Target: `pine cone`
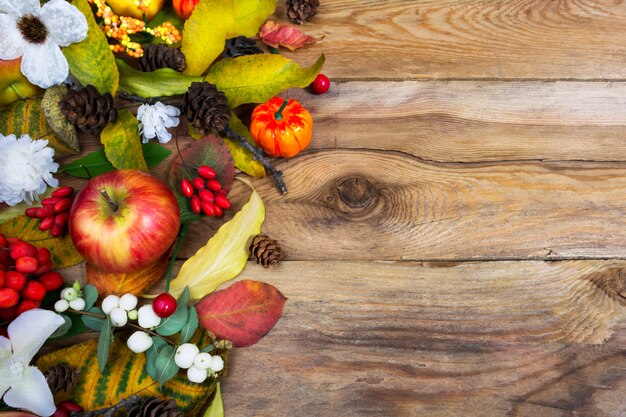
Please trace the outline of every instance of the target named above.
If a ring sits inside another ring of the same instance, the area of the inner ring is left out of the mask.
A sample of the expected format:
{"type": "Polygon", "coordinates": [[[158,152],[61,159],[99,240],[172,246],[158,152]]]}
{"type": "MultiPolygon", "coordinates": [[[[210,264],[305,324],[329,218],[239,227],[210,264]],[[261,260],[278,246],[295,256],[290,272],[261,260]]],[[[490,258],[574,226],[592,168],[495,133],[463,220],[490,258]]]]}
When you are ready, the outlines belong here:
{"type": "Polygon", "coordinates": [[[281,256],[281,249],[275,240],[271,240],[267,234],[259,234],[252,239],[249,249],[253,257],[261,264],[266,268],[279,265],[281,256]]]}
{"type": "Polygon", "coordinates": [[[220,91],[213,85],[207,82],[193,82],[183,97],[182,108],[182,112],[193,125],[195,130],[199,133],[211,133],[218,134],[228,127],[230,116],[230,110],[228,106],[228,101],[224,93],[220,91]]]}
{"type": "Polygon", "coordinates": [[[62,392],[60,391],[68,392],[72,391],[76,384],[80,371],[75,368],[63,363],[62,363],[50,368],[44,372],[44,375],[52,393],[62,392]]]}
{"type": "Polygon", "coordinates": [[[260,49],[255,40],[248,38],[244,36],[239,36],[227,40],[226,43],[224,56],[227,58],[233,58],[246,55],[261,54],[264,52],[260,49]]]}
{"type": "Polygon", "coordinates": [[[68,119],[73,124],[81,131],[90,131],[94,134],[98,134],[105,128],[108,123],[114,123],[117,119],[117,112],[114,107],[113,98],[109,92],[103,95],[98,92],[94,86],[88,85],[87,87],[76,90],[70,90],[61,101],[61,111],[68,119]]]}
{"type": "Polygon", "coordinates": [[[296,23],[302,24],[306,21],[310,21],[312,17],[316,15],[317,9],[320,5],[319,0],[286,0],[287,14],[290,19],[291,20],[296,23]]]}
{"type": "Polygon", "coordinates": [[[176,401],[172,399],[168,400],[162,400],[156,397],[149,397],[140,403],[130,408],[127,413],[127,417],[183,417],[184,415],[181,409],[177,406],[176,401]]]}
{"type": "Polygon", "coordinates": [[[182,73],[187,67],[185,55],[179,49],[170,47],[162,44],[149,44],[143,47],[143,56],[139,59],[140,70],[144,72],[150,72],[162,68],[170,68],[182,73]]]}

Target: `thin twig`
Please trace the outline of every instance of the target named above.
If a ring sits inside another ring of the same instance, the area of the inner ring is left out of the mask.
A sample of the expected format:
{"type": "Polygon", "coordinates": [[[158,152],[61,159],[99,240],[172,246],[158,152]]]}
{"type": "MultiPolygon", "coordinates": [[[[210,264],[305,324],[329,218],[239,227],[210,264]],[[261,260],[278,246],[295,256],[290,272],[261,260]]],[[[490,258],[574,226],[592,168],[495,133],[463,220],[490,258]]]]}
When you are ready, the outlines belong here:
{"type": "Polygon", "coordinates": [[[121,409],[129,409],[134,406],[140,403],[142,400],[139,396],[135,395],[131,395],[130,397],[121,401],[117,404],[113,406],[96,410],[89,412],[71,412],[69,417],[95,417],[99,416],[108,417],[112,417],[121,409]]]}
{"type": "Polygon", "coordinates": [[[188,231],[189,224],[185,224],[181,226],[181,227],[177,242],[172,255],[166,278],[166,282],[165,293],[169,293],[171,278],[172,272],[176,259],[178,253],[180,249],[182,243],[188,231]]]}

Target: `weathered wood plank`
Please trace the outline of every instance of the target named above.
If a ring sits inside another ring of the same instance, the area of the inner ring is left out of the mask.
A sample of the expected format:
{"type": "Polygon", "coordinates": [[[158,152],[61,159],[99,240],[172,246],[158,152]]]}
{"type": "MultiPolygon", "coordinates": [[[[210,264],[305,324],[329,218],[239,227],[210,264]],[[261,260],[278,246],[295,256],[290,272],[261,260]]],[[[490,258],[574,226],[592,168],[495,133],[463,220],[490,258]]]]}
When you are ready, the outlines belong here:
{"type": "MultiPolygon", "coordinates": [[[[586,416],[622,416],[626,386],[626,300],[620,295],[626,288],[625,261],[405,263],[327,261],[323,262],[286,262],[269,271],[250,263],[240,278],[264,281],[276,286],[288,298],[283,317],[273,331],[254,347],[234,350],[223,388],[229,416],[329,415],[338,416],[467,416],[486,417],[586,416]]],[[[73,268],[67,278],[79,277],[81,268],[73,268]]]]}
{"type": "MultiPolygon", "coordinates": [[[[622,79],[626,77],[626,69],[623,64],[626,57],[626,47],[622,40],[626,32],[626,3],[613,1],[571,0],[458,1],[416,0],[383,1],[329,0],[322,3],[312,24],[303,27],[307,33],[317,37],[326,36],[321,43],[290,54],[302,62],[312,62],[321,51],[327,55],[326,73],[333,78],[345,80],[364,79],[455,78],[460,79],[622,79]]],[[[282,21],[287,22],[282,4],[277,9],[277,15],[282,21]]]]}

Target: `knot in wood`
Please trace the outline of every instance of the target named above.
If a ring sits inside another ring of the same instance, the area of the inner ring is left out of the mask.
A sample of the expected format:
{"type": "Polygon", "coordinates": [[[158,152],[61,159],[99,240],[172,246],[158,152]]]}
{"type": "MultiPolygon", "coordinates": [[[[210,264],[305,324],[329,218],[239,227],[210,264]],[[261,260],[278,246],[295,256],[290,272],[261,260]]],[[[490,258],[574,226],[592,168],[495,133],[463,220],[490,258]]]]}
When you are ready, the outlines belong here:
{"type": "Polygon", "coordinates": [[[337,183],[337,190],[340,200],[350,208],[355,209],[360,209],[368,207],[377,197],[377,193],[371,182],[364,178],[354,177],[350,178],[344,179],[337,183]]]}

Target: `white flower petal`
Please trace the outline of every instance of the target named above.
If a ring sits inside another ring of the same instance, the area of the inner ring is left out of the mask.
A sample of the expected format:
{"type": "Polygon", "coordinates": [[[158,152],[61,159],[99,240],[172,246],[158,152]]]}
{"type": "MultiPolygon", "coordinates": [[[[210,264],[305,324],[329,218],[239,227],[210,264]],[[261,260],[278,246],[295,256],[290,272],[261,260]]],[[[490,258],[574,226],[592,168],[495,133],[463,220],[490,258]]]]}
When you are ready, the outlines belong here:
{"type": "Polygon", "coordinates": [[[13,349],[14,358],[17,360],[26,364],[29,363],[44,343],[65,321],[61,316],[49,310],[33,309],[23,313],[14,320],[8,327],[8,333],[13,349]]]}
{"type": "Polygon", "coordinates": [[[24,52],[24,47],[26,43],[16,25],[16,21],[15,17],[7,14],[0,14],[0,59],[5,60],[11,60],[20,57],[24,52]]]}
{"type": "Polygon", "coordinates": [[[8,376],[8,370],[10,366],[12,353],[11,348],[11,342],[6,338],[0,335],[0,399],[6,391],[10,388],[11,382],[8,376]]]}
{"type": "Polygon", "coordinates": [[[39,0],[0,0],[0,11],[16,16],[20,16],[29,13],[35,13],[40,9],[40,4],[39,0]]]}
{"type": "Polygon", "coordinates": [[[41,45],[37,45],[29,44],[24,53],[21,65],[21,71],[27,77],[30,82],[43,88],[48,88],[54,85],[62,83],[69,76],[69,67],[66,59],[63,55],[59,46],[52,42],[48,41],[41,45]]]}
{"type": "Polygon", "coordinates": [[[22,378],[15,378],[12,382],[11,388],[6,393],[3,398],[4,402],[11,407],[28,410],[38,415],[47,417],[52,415],[56,410],[56,408],[52,394],[44,376],[40,370],[32,366],[24,367],[22,378]]]}
{"type": "Polygon", "coordinates": [[[54,42],[61,46],[65,46],[82,41],[86,38],[88,30],[87,22],[85,16],[74,6],[63,0],[51,0],[41,8],[39,16],[47,28],[50,36],[54,42]]]}

